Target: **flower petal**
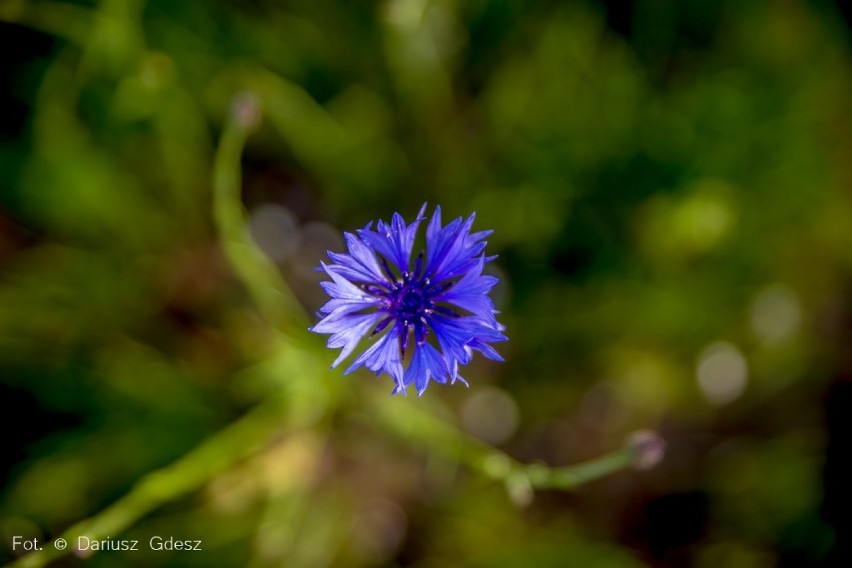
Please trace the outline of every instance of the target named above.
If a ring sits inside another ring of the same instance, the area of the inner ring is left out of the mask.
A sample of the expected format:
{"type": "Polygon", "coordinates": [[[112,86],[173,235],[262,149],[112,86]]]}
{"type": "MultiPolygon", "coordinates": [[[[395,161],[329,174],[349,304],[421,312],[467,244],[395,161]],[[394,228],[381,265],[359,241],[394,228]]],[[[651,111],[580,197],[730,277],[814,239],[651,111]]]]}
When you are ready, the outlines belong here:
{"type": "Polygon", "coordinates": [[[326,292],[333,298],[360,301],[375,301],[375,298],[337,273],[334,268],[322,263],[322,267],[328,275],[332,278],[333,282],[321,282],[320,284],[326,292]]]}
{"type": "Polygon", "coordinates": [[[453,359],[457,360],[462,364],[467,364],[470,360],[470,354],[464,348],[467,343],[472,339],[472,334],[466,325],[461,322],[464,318],[449,318],[433,314],[429,320],[429,324],[443,352],[448,360],[453,359]]]}
{"type": "Polygon", "coordinates": [[[331,366],[331,368],[335,368],[341,362],[348,357],[363,338],[375,324],[384,314],[377,312],[376,313],[355,315],[349,316],[347,320],[348,326],[330,336],[326,346],[333,348],[342,348],[341,352],[331,366]]]}
{"type": "Polygon", "coordinates": [[[383,371],[395,379],[398,385],[402,385],[403,374],[398,343],[399,333],[396,326],[380,338],[366,351],[357,358],[344,373],[348,374],[363,366],[377,373],[383,371]]]}
{"type": "Polygon", "coordinates": [[[328,251],[328,255],[336,264],[331,266],[342,276],[356,281],[367,282],[385,282],[386,279],[381,270],[372,249],[357,236],[351,233],[343,233],[350,253],[342,254],[328,251]]]}
{"type": "Polygon", "coordinates": [[[434,297],[433,301],[450,303],[462,308],[473,314],[483,318],[493,325],[497,325],[494,315],[494,305],[487,294],[499,280],[494,276],[482,276],[481,273],[486,259],[480,255],[473,267],[455,284],[440,294],[434,297]]]}
{"type": "Polygon", "coordinates": [[[436,349],[429,343],[423,343],[416,346],[410,363],[405,372],[403,381],[404,387],[414,383],[418,392],[418,396],[422,396],[426,389],[430,379],[442,383],[447,383],[450,377],[449,371],[446,361],[436,349]]]}

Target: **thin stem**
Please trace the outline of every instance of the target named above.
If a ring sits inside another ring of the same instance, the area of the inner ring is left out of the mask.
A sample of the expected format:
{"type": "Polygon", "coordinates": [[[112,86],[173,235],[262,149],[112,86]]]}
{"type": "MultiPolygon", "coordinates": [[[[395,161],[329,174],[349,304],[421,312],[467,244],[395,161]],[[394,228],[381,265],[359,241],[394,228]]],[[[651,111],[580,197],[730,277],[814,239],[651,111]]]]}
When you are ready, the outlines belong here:
{"type": "Polygon", "coordinates": [[[568,490],[616,472],[631,466],[634,462],[634,451],[629,447],[625,446],[607,455],[571,466],[556,468],[549,468],[535,464],[524,466],[532,487],[538,489],[555,489],[568,490]]]}
{"type": "MultiPolygon", "coordinates": [[[[84,536],[96,540],[121,533],[151,511],[194,490],[224,471],[263,448],[280,432],[291,432],[314,421],[315,413],[302,409],[317,393],[304,391],[305,384],[301,382],[303,389],[283,389],[238,420],[171,465],[146,475],[123,497],[99,513],[70,527],[60,537],[68,543],[67,549],[57,549],[54,541],[10,564],[10,568],[39,568],[74,551],[78,537],[84,536]]],[[[261,311],[282,328],[297,337],[306,324],[298,304],[287,289],[276,269],[254,245],[245,231],[245,218],[240,198],[240,159],[251,125],[239,119],[246,117],[246,108],[236,109],[224,130],[216,156],[214,168],[214,215],[222,246],[229,260],[261,311]]],[[[286,350],[287,356],[295,360],[305,354],[292,341],[281,348],[286,350]]]]}
{"type": "Polygon", "coordinates": [[[74,524],[58,537],[65,540],[67,547],[62,550],[56,548],[53,541],[44,544],[40,550],[27,555],[8,565],[8,568],[41,568],[53,561],[75,551],[77,538],[83,536],[96,540],[118,535],[137,522],[140,518],[164,504],[187,494],[267,445],[282,431],[292,432],[294,424],[282,421],[290,405],[285,397],[280,396],[269,399],[174,463],[143,477],[127,494],[93,517],[74,524]]]}
{"type": "MultiPolygon", "coordinates": [[[[246,231],[246,220],[240,197],[241,177],[240,160],[247,137],[258,117],[259,107],[252,97],[237,99],[232,117],[225,127],[215,159],[213,187],[215,221],[224,252],[262,314],[287,336],[287,343],[281,345],[278,356],[283,357],[282,368],[298,369],[284,387],[244,416],[171,465],[144,476],[129,493],[99,513],[70,527],[61,536],[69,546],[59,551],[52,542],[10,564],[14,568],[40,568],[73,551],[78,537],[83,536],[96,540],[120,534],[145,515],[166,503],[189,493],[241,461],[261,450],[283,431],[289,433],[311,427],[322,414],[331,412],[330,387],[315,379],[320,372],[314,370],[317,357],[298,346],[306,340],[306,318],[275,267],[257,248],[246,231]]],[[[414,401],[371,391],[366,405],[373,411],[371,415],[391,431],[427,450],[463,464],[490,478],[504,482],[516,502],[525,502],[536,488],[567,490],[643,461],[651,464],[653,455],[663,450],[648,434],[622,449],[601,458],[570,467],[552,469],[540,464],[523,464],[500,451],[464,433],[436,415],[437,404],[427,408],[425,399],[414,401]]]]}
{"type": "Polygon", "coordinates": [[[302,332],[308,325],[305,313],[284,282],[277,268],[256,246],[248,233],[246,219],[241,200],[241,156],[248,135],[253,125],[243,118],[253,112],[259,113],[257,102],[247,94],[235,100],[234,116],[227,124],[221,138],[215,159],[213,179],[214,216],[222,247],[229,262],[263,315],[270,319],[274,326],[285,333],[290,340],[305,336],[302,332]],[[255,108],[245,108],[253,104],[255,108]]]}
{"type": "Polygon", "coordinates": [[[602,457],[569,467],[551,468],[542,464],[524,464],[512,458],[503,452],[465,433],[449,422],[438,418],[434,409],[424,410],[425,401],[421,399],[414,401],[394,399],[392,403],[373,394],[370,402],[375,409],[374,416],[388,426],[388,431],[394,432],[409,441],[422,446],[453,461],[457,461],[490,478],[504,482],[515,497],[515,490],[550,489],[571,490],[581,485],[634,465],[638,457],[636,449],[629,444],[602,457]]]}

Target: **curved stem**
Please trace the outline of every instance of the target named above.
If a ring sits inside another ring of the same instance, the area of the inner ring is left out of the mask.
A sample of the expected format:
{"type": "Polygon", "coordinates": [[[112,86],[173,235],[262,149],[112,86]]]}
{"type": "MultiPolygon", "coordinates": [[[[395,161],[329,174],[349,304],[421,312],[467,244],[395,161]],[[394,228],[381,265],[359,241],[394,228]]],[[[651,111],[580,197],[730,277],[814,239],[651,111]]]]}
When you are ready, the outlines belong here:
{"type": "Polygon", "coordinates": [[[216,476],[264,447],[282,431],[292,431],[294,424],[281,421],[287,415],[288,401],[280,396],[268,400],[172,464],[147,474],[124,496],[94,516],[74,524],[58,537],[65,540],[67,547],[59,551],[54,544],[56,540],[44,544],[40,550],[24,556],[10,564],[7,568],[41,568],[53,561],[75,551],[77,539],[84,536],[94,540],[102,539],[120,534],[145,515],[164,504],[188,494],[216,476]]]}
{"type": "Polygon", "coordinates": [[[377,418],[388,426],[387,430],[395,433],[407,440],[425,447],[449,459],[463,463],[472,469],[490,478],[504,482],[515,501],[524,504],[533,489],[548,489],[569,490],[634,465],[640,457],[636,447],[629,442],[625,446],[599,458],[567,467],[552,468],[540,463],[524,464],[512,458],[503,452],[463,432],[457,427],[437,417],[435,413],[424,409],[424,400],[393,399],[392,404],[374,394],[371,400],[377,418]]]}
{"type": "Polygon", "coordinates": [[[247,228],[246,218],[241,200],[241,156],[249,133],[260,110],[258,104],[251,95],[243,94],[235,100],[232,117],[225,126],[215,158],[213,180],[214,218],[224,252],[230,264],[263,315],[270,319],[271,323],[291,339],[297,339],[307,327],[307,316],[284,282],[277,268],[253,243],[247,228]]]}
{"type": "MultiPolygon", "coordinates": [[[[215,159],[213,189],[215,220],[224,252],[260,311],[285,333],[289,341],[280,348],[279,354],[291,359],[293,368],[301,367],[301,377],[291,377],[290,388],[281,389],[244,416],[169,466],[146,475],[123,497],[99,513],[70,527],[61,536],[69,546],[59,551],[52,542],[10,564],[14,568],[41,568],[56,559],[73,552],[78,537],[84,536],[95,540],[120,534],[145,515],[166,503],[187,494],[263,448],[278,434],[311,427],[320,413],[330,411],[321,404],[329,389],[318,381],[304,380],[312,375],[306,361],[316,359],[297,345],[307,341],[306,318],[275,267],[256,247],[246,231],[246,221],[240,197],[240,160],[248,134],[256,121],[259,107],[252,97],[237,99],[232,118],[225,127],[215,159]]],[[[425,407],[425,399],[414,401],[371,391],[368,403],[376,420],[385,424],[387,429],[427,450],[464,464],[487,477],[504,482],[516,503],[524,504],[531,498],[533,488],[568,490],[640,462],[643,445],[631,444],[604,457],[570,467],[552,468],[539,464],[523,464],[500,451],[466,434],[425,407]]],[[[653,441],[646,438],[640,442],[653,451],[653,441]]]]}
{"type": "MultiPolygon", "coordinates": [[[[74,551],[78,537],[84,536],[94,540],[121,533],[149,512],[196,489],[227,469],[258,451],[282,431],[292,432],[294,428],[304,427],[316,418],[315,414],[299,409],[315,394],[296,389],[283,389],[260,404],[247,414],[169,466],[147,474],[124,496],[96,515],[73,525],[59,536],[68,543],[67,548],[57,549],[54,541],[8,565],[15,568],[39,568],[74,551]]],[[[260,310],[282,328],[290,330],[297,325],[304,329],[301,311],[275,268],[252,243],[247,232],[240,196],[240,159],[251,125],[243,120],[246,109],[235,106],[235,111],[225,128],[215,157],[213,189],[215,220],[224,252],[260,310]]],[[[298,359],[303,352],[292,342],[282,347],[291,358],[298,359]]]]}

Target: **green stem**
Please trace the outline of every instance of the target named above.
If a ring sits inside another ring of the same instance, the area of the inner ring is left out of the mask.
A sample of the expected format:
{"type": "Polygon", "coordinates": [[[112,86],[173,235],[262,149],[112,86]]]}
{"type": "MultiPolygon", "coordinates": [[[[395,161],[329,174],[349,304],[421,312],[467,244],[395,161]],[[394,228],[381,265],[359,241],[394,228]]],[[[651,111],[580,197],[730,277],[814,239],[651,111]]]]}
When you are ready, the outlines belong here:
{"type": "Polygon", "coordinates": [[[538,489],[555,489],[568,490],[611,474],[631,466],[634,462],[634,451],[629,447],[625,446],[607,455],[571,466],[556,468],[549,468],[535,464],[524,466],[532,487],[538,489]]]}
{"type": "Polygon", "coordinates": [[[286,416],[289,404],[284,397],[279,396],[268,400],[172,464],[145,476],[124,496],[96,515],[73,525],[59,536],[67,542],[67,548],[58,551],[53,542],[44,544],[42,550],[27,555],[8,565],[8,568],[40,568],[74,551],[78,537],[84,536],[96,540],[119,535],[144,516],[164,504],[186,495],[236,464],[252,455],[267,445],[282,431],[292,431],[294,424],[282,421],[282,416],[286,416]]]}
{"type": "Polygon", "coordinates": [[[432,451],[454,461],[459,462],[488,477],[506,483],[512,494],[517,489],[549,489],[570,490],[635,464],[637,457],[636,449],[628,445],[599,458],[568,467],[550,468],[542,464],[524,464],[487,444],[465,433],[450,423],[437,417],[435,413],[424,409],[425,400],[410,401],[401,399],[394,399],[389,403],[387,397],[381,398],[373,394],[371,402],[377,418],[387,426],[388,430],[396,433],[408,441],[427,447],[432,451]]]}
{"type": "MultiPolygon", "coordinates": [[[[189,493],[224,471],[263,448],[278,433],[305,426],[315,420],[315,414],[300,407],[311,398],[311,392],[284,389],[171,465],[146,475],[123,497],[93,517],[79,522],[67,529],[60,537],[68,543],[67,548],[59,551],[52,542],[45,545],[42,550],[27,555],[10,564],[10,568],[39,568],[72,552],[79,536],[96,540],[120,534],[145,515],[166,503],[189,493]]],[[[305,326],[300,308],[288,291],[276,269],[254,245],[245,231],[246,224],[240,197],[240,159],[251,125],[241,121],[236,112],[226,126],[216,155],[214,169],[214,211],[221,242],[226,255],[261,311],[285,329],[305,326]]],[[[287,346],[289,357],[298,359],[302,352],[292,343],[287,346]]]]}
{"type": "MultiPolygon", "coordinates": [[[[144,476],[129,493],[96,515],[73,525],[60,536],[69,544],[64,550],[56,550],[54,542],[8,565],[12,568],[41,568],[73,551],[78,537],[85,536],[94,540],[119,535],[145,515],[164,504],[187,494],[262,449],[278,434],[309,427],[316,419],[328,390],[318,382],[293,378],[288,389],[284,389],[171,465],[144,476]]],[[[635,446],[628,446],[601,458],[570,467],[552,469],[540,464],[522,464],[500,451],[462,432],[454,425],[437,417],[424,398],[414,401],[372,392],[368,403],[376,419],[390,430],[428,450],[464,464],[490,478],[503,481],[516,501],[523,502],[535,488],[568,490],[636,463],[640,454],[635,446]]],[[[304,376],[312,376],[304,362],[311,357],[295,344],[304,342],[306,318],[275,267],[255,246],[246,231],[246,221],[240,197],[241,178],[240,160],[245,143],[258,109],[253,101],[245,98],[240,102],[250,107],[237,108],[224,130],[215,159],[213,187],[215,220],[224,252],[260,311],[293,340],[282,346],[294,366],[301,366],[304,376]]]]}
{"type": "MultiPolygon", "coordinates": [[[[262,314],[268,318],[275,327],[282,331],[291,339],[302,337],[308,321],[305,313],[284,282],[277,268],[253,243],[247,229],[246,217],[241,200],[241,158],[243,149],[252,125],[235,115],[227,124],[221,138],[215,159],[213,182],[214,218],[226,257],[262,314]]],[[[259,108],[235,108],[239,105],[258,105],[248,94],[235,102],[234,115],[259,112],[259,108]]]]}

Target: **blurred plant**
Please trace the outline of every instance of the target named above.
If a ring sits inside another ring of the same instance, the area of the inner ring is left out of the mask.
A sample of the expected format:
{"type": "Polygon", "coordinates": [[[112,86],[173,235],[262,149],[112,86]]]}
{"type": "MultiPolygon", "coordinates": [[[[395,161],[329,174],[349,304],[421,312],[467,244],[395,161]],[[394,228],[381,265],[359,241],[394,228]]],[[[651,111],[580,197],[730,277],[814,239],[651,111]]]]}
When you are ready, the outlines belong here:
{"type": "MultiPolygon", "coordinates": [[[[280,392],[272,393],[251,412],[166,468],[145,475],[127,495],[93,517],[74,524],[59,536],[74,544],[81,535],[93,540],[117,536],[151,511],[196,489],[266,446],[277,435],[302,431],[317,423],[320,413],[332,413],[335,403],[325,385],[312,371],[319,357],[306,336],[302,312],[274,265],[250,239],[240,195],[241,180],[240,157],[248,135],[259,123],[264,97],[244,92],[236,96],[216,154],[213,178],[214,213],[221,245],[231,265],[271,324],[280,331],[274,357],[289,362],[284,364],[302,371],[287,378],[280,392]]],[[[529,504],[534,488],[568,490],[634,464],[643,467],[649,463],[647,443],[638,444],[632,439],[622,448],[602,458],[571,467],[551,468],[541,464],[523,465],[502,452],[475,439],[424,409],[393,399],[370,397],[371,414],[389,431],[467,465],[487,477],[503,482],[513,500],[520,505],[529,504]]],[[[439,338],[443,346],[454,339],[450,334],[462,332],[463,341],[445,348],[457,362],[467,362],[471,346],[494,356],[486,343],[502,339],[489,300],[463,298],[467,294],[489,289],[495,280],[480,275],[486,257],[475,257],[485,246],[480,242],[488,233],[469,234],[473,219],[457,220],[442,228],[438,209],[428,229],[425,271],[422,257],[412,272],[401,270],[407,264],[422,211],[413,225],[407,227],[397,214],[390,230],[395,237],[386,248],[378,233],[359,232],[360,238],[382,251],[404,275],[416,276],[415,286],[432,274],[439,287],[433,294],[436,301],[454,302],[478,314],[471,326],[454,329],[444,322],[439,338]],[[459,282],[452,289],[439,286],[460,276],[459,282]]],[[[10,564],[17,568],[38,568],[75,550],[48,546],[10,564]]],[[[398,382],[397,392],[414,381],[422,394],[428,374],[413,362],[408,378],[398,370],[391,373],[398,382]]],[[[355,262],[335,254],[336,265],[324,268],[338,286],[347,286],[360,295],[362,290],[345,281],[336,271],[348,267],[351,277],[355,262]]],[[[442,378],[462,379],[447,368],[442,378]]],[[[370,256],[358,254],[358,263],[370,262],[370,256]]],[[[414,331],[418,342],[426,331],[414,331]]]]}
{"type": "MultiPolygon", "coordinates": [[[[849,538],[845,457],[848,439],[821,414],[827,383],[848,367],[852,152],[848,33],[830,2],[664,3],[396,0],[362,4],[319,0],[175,3],[168,0],[0,0],[0,34],[14,46],[0,64],[4,86],[0,137],[0,405],[15,421],[0,514],[0,530],[54,537],[63,530],[141,536],[177,526],[204,537],[211,553],[179,562],[243,567],[376,565],[392,559],[419,567],[549,565],[630,566],[646,562],[737,566],[804,565],[849,538]],[[502,366],[475,357],[465,373],[476,389],[432,389],[418,401],[388,396],[368,382],[336,380],[326,371],[329,354],[306,326],[324,298],[314,267],[326,250],[344,250],[337,227],[360,226],[379,212],[412,211],[427,199],[449,211],[474,211],[495,230],[487,245],[502,258],[484,270],[500,279],[490,294],[512,332],[502,366]],[[517,511],[540,487],[568,488],[626,465],[652,465],[663,450],[658,437],[637,434],[622,451],[581,468],[553,469],[523,462],[583,463],[646,424],[665,430],[672,457],[650,477],[615,477],[567,499],[553,491],[536,498],[534,510],[517,511]]],[[[102,554],[90,565],[169,565],[175,557],[102,554]]]]}

